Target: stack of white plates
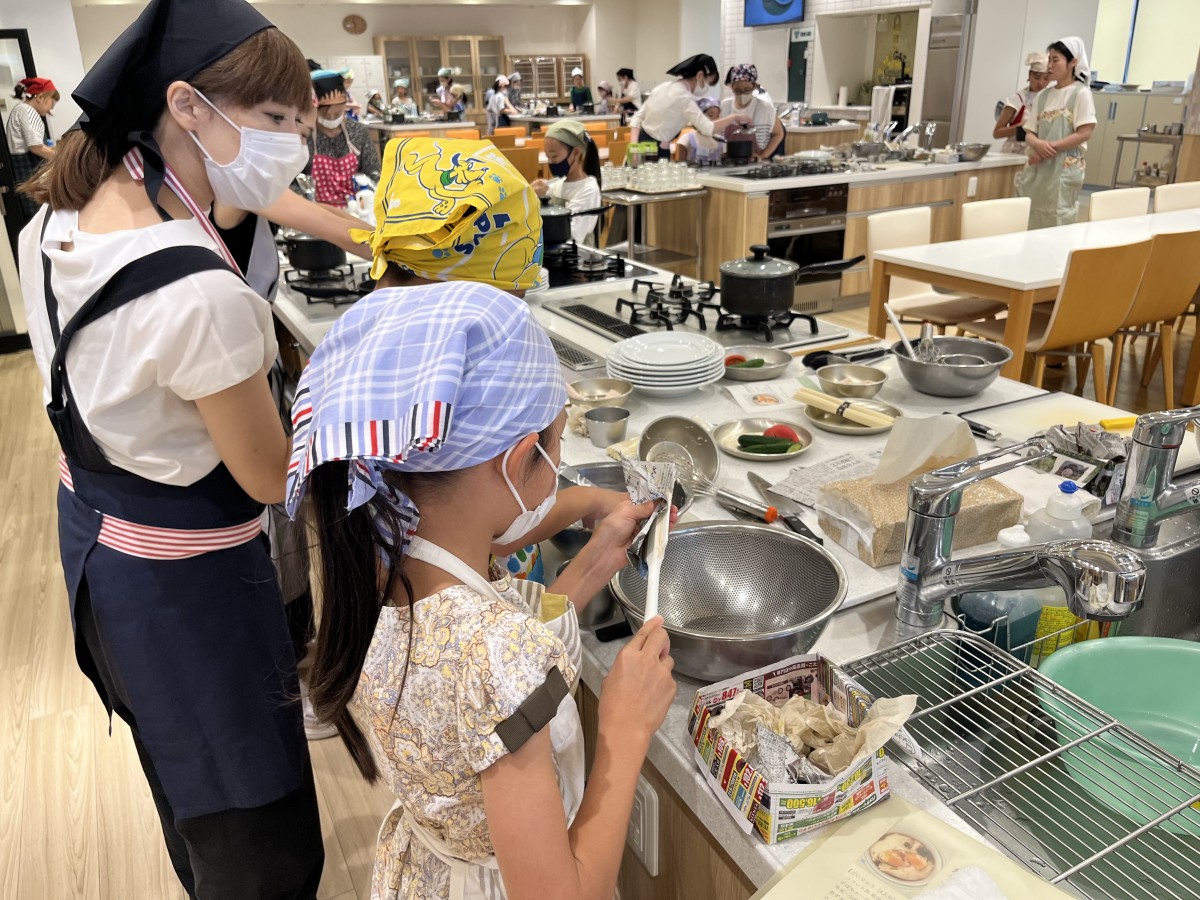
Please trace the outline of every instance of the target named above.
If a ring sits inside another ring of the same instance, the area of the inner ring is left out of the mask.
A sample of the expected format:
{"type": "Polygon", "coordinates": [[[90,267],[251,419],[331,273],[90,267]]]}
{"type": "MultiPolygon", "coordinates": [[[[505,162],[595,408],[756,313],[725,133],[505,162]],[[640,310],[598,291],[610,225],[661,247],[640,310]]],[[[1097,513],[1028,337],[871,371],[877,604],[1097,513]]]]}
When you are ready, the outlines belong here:
{"type": "Polygon", "coordinates": [[[702,335],[676,332],[657,332],[638,336],[616,343],[607,353],[607,369],[609,376],[629,381],[639,392],[658,397],[682,396],[700,387],[720,380],[724,373],[724,349],[722,345],[702,335]]]}

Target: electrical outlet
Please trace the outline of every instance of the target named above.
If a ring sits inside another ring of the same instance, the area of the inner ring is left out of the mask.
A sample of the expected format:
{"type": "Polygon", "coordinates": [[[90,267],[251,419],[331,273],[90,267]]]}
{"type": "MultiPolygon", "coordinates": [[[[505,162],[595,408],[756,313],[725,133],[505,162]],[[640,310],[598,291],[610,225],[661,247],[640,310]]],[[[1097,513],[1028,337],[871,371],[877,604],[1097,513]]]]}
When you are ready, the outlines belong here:
{"type": "Polygon", "coordinates": [[[658,796],[649,782],[639,774],[633,801],[633,805],[626,840],[627,845],[632,849],[651,877],[656,877],[658,873],[658,796]]]}
{"type": "Polygon", "coordinates": [[[968,179],[967,190],[967,198],[974,198],[978,192],[978,176],[972,176],[968,179]]]}

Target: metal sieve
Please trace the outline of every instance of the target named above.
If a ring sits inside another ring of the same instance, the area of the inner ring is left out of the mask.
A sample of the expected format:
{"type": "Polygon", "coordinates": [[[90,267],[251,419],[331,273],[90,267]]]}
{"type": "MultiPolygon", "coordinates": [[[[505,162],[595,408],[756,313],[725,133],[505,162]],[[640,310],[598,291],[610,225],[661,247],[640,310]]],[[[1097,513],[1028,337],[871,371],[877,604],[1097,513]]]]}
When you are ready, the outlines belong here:
{"type": "MultiPolygon", "coordinates": [[[[676,670],[696,678],[715,681],[809,651],[846,595],[846,577],[840,563],[825,549],[788,532],[761,524],[723,522],[689,523],[671,532],[662,569],[658,609],[669,633],[676,670]]],[[[647,582],[630,566],[613,577],[609,586],[634,628],[641,626],[647,582]]]]}

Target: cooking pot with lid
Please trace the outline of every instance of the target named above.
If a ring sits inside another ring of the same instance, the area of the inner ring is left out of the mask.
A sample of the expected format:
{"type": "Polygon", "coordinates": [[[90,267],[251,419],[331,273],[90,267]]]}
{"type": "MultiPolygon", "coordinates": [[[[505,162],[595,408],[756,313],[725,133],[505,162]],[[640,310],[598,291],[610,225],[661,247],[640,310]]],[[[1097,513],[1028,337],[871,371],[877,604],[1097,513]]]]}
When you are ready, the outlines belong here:
{"type": "Polygon", "coordinates": [[[756,134],[752,127],[738,124],[733,124],[726,128],[724,135],[726,143],[726,155],[732,160],[749,160],[752,156],[755,148],[756,134]]]}
{"type": "Polygon", "coordinates": [[[581,105],[580,112],[583,115],[595,115],[595,108],[594,103],[585,103],[581,105]]]}
{"type": "Polygon", "coordinates": [[[308,272],[319,272],[335,269],[346,264],[347,260],[346,251],[334,244],[293,229],[286,229],[281,234],[289,265],[295,269],[308,272]]]}
{"type": "Polygon", "coordinates": [[[570,218],[578,216],[600,215],[611,209],[612,205],[606,205],[598,208],[573,212],[567,206],[551,203],[549,198],[542,198],[540,211],[542,219],[543,242],[548,245],[560,244],[571,240],[570,218]]]}
{"type": "Polygon", "coordinates": [[[730,312],[739,315],[764,316],[788,312],[793,305],[796,277],[800,268],[797,263],[768,256],[769,248],[765,245],[751,245],[752,256],[723,263],[720,267],[720,293],[722,306],[730,312]]]}

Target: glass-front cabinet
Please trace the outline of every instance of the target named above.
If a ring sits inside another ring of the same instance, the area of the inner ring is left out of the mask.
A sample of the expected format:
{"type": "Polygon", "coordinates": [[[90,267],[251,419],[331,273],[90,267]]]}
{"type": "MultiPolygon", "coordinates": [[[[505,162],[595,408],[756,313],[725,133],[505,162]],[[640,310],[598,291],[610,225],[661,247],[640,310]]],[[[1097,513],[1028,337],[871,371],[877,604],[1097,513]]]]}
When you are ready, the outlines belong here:
{"type": "Polygon", "coordinates": [[[483,111],[485,94],[501,72],[504,58],[503,39],[497,36],[420,36],[414,37],[376,36],[374,40],[376,52],[383,58],[389,80],[405,76],[412,78],[411,92],[419,101],[423,109],[429,110],[428,97],[436,88],[438,70],[446,66],[454,71],[454,80],[467,88],[467,109],[475,114],[483,111]]]}

